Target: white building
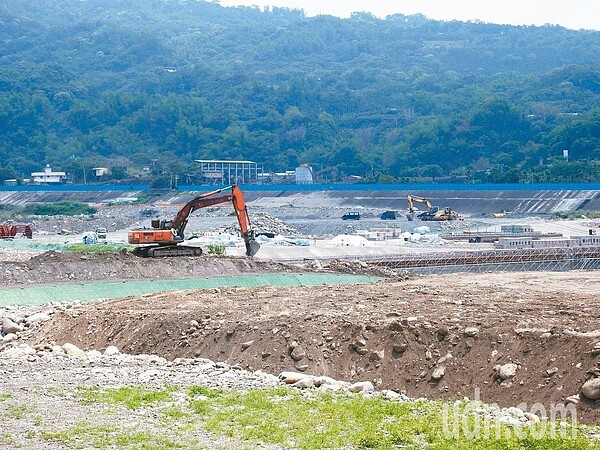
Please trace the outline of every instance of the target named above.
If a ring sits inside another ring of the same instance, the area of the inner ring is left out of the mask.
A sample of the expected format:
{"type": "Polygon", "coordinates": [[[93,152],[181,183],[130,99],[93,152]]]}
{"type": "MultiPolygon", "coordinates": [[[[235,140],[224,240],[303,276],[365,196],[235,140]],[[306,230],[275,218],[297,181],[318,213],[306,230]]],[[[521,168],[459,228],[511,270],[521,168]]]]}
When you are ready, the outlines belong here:
{"type": "Polygon", "coordinates": [[[295,169],[295,180],[296,184],[307,185],[313,185],[313,178],[312,169],[308,164],[303,164],[295,169]]]}
{"type": "Polygon", "coordinates": [[[34,184],[42,184],[49,183],[47,184],[56,183],[63,183],[66,179],[66,172],[53,172],[50,166],[51,165],[47,165],[43,172],[36,172],[30,173],[34,184]]]}
{"type": "Polygon", "coordinates": [[[110,173],[110,171],[108,168],[104,167],[96,167],[91,169],[94,171],[96,177],[101,177],[110,173]]]}

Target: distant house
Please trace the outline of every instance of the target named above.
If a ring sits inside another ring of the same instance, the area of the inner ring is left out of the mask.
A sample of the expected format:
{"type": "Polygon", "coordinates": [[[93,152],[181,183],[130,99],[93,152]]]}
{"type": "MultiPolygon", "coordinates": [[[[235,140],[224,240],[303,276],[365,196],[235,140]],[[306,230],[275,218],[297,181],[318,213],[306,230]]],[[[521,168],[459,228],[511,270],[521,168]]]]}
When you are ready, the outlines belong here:
{"type": "Polygon", "coordinates": [[[66,179],[66,172],[53,172],[50,166],[51,165],[47,165],[43,172],[36,172],[30,173],[34,184],[52,184],[63,183],[66,179]]]}
{"type": "Polygon", "coordinates": [[[105,167],[97,167],[91,169],[95,172],[95,176],[97,177],[101,177],[110,173],[109,169],[105,167]]]}
{"type": "Polygon", "coordinates": [[[363,177],[356,175],[348,175],[350,176],[346,176],[344,180],[345,182],[350,184],[357,183],[363,180],[363,177]]]}

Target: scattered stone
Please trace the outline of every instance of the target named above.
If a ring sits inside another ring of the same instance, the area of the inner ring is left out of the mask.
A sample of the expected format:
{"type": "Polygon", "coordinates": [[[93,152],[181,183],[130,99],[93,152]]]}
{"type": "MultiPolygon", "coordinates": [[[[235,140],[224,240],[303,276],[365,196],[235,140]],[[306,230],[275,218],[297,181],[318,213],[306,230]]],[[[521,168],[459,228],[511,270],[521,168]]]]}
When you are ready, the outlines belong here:
{"type": "Polygon", "coordinates": [[[438,340],[442,341],[448,336],[449,332],[449,330],[447,326],[440,326],[436,331],[436,333],[438,340]]]}
{"type": "Polygon", "coordinates": [[[360,392],[365,393],[370,393],[374,392],[374,388],[373,384],[369,381],[364,381],[366,382],[358,382],[353,384],[349,386],[348,390],[351,392],[358,393],[360,392]]]}
{"type": "Polygon", "coordinates": [[[385,355],[385,351],[383,350],[379,350],[377,351],[373,351],[370,356],[369,359],[369,360],[374,361],[380,361],[384,359],[385,355]]]}
{"type": "Polygon", "coordinates": [[[70,356],[82,357],[86,355],[85,351],[84,351],[75,345],[70,343],[64,343],[62,347],[65,353],[70,356]]]}
{"type": "Polygon", "coordinates": [[[435,381],[439,380],[445,375],[446,367],[443,363],[435,368],[431,376],[431,379],[435,381]]]}
{"type": "Polygon", "coordinates": [[[476,327],[468,327],[464,329],[464,332],[465,336],[469,337],[473,337],[477,335],[479,333],[479,329],[476,327]]]}
{"type": "Polygon", "coordinates": [[[498,367],[497,376],[502,380],[506,380],[514,377],[516,374],[518,366],[514,363],[508,363],[498,367]]]}
{"type": "Polygon", "coordinates": [[[551,368],[546,370],[546,375],[547,377],[551,377],[555,375],[559,371],[558,367],[553,367],[551,368]]]}
{"type": "Polygon", "coordinates": [[[565,399],[565,403],[569,404],[573,404],[576,405],[580,402],[580,398],[579,394],[575,394],[575,395],[570,396],[565,399]]]}
{"type": "Polygon", "coordinates": [[[8,333],[10,334],[6,334],[2,339],[3,344],[4,343],[8,343],[13,341],[17,339],[19,337],[14,333],[8,333]]]}
{"type": "Polygon", "coordinates": [[[408,343],[404,342],[402,343],[398,343],[393,345],[393,351],[397,353],[405,353],[408,348],[408,343]]]}
{"type": "Polygon", "coordinates": [[[115,346],[108,346],[104,351],[104,356],[115,356],[120,354],[120,353],[119,349],[115,346]]]}
{"type": "Polygon", "coordinates": [[[310,388],[314,387],[314,381],[312,377],[308,376],[305,377],[292,384],[292,386],[298,388],[303,389],[310,388]]]}
{"type": "Polygon", "coordinates": [[[298,346],[292,350],[292,351],[290,355],[293,360],[295,361],[299,361],[303,359],[306,355],[305,351],[302,347],[298,346]]]}
{"type": "Polygon", "coordinates": [[[48,314],[43,312],[40,312],[29,316],[25,319],[25,323],[30,324],[38,322],[50,320],[50,316],[48,314]]]}
{"type": "Polygon", "coordinates": [[[591,378],[584,383],[581,389],[581,393],[587,398],[591,400],[600,400],[600,378],[591,378]]]}
{"type": "Polygon", "coordinates": [[[356,349],[362,347],[366,346],[367,342],[364,338],[358,338],[353,342],[352,347],[356,349]]]}
{"type": "Polygon", "coordinates": [[[98,359],[102,357],[102,353],[100,351],[96,350],[89,350],[86,355],[88,359],[98,359]]]}
{"type": "Polygon", "coordinates": [[[4,356],[10,358],[17,358],[24,357],[29,355],[33,355],[37,352],[33,348],[26,344],[17,347],[13,347],[6,350],[1,354],[4,356]]]}
{"type": "Polygon", "coordinates": [[[15,334],[23,330],[22,326],[16,323],[10,319],[9,318],[5,318],[2,323],[2,334],[6,335],[11,333],[15,334]]]}
{"type": "Polygon", "coordinates": [[[241,348],[243,352],[244,351],[250,347],[254,342],[253,340],[249,340],[251,341],[247,341],[241,344],[241,348]]]}
{"type": "Polygon", "coordinates": [[[294,372],[284,371],[279,374],[279,379],[285,383],[288,384],[293,384],[304,378],[308,377],[308,375],[300,373],[294,372]]]}

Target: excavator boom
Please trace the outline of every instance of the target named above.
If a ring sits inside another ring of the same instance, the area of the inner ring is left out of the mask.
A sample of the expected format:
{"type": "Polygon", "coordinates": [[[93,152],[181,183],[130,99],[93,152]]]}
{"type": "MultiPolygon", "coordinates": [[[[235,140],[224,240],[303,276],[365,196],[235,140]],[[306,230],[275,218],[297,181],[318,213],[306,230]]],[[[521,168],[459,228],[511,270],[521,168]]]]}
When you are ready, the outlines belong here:
{"type": "Polygon", "coordinates": [[[424,221],[443,221],[456,220],[460,218],[459,214],[449,208],[445,208],[442,210],[436,206],[432,206],[428,199],[408,194],[407,198],[409,214],[407,214],[407,218],[409,221],[413,221],[415,211],[414,204],[416,202],[425,204],[427,210],[417,215],[418,218],[424,221]]]}
{"type": "Polygon", "coordinates": [[[147,244],[143,247],[137,247],[134,253],[139,256],[147,257],[152,256],[199,256],[202,252],[199,247],[191,247],[179,245],[184,239],[184,234],[190,214],[199,209],[230,201],[232,202],[246,248],[246,256],[250,258],[259,250],[260,246],[255,240],[252,226],[242,192],[236,184],[227,187],[199,195],[188,202],[180,209],[172,220],[153,220],[151,229],[146,228],[130,230],[128,240],[130,244],[147,244]],[[231,193],[220,196],[216,195],[231,188],[231,193]]]}

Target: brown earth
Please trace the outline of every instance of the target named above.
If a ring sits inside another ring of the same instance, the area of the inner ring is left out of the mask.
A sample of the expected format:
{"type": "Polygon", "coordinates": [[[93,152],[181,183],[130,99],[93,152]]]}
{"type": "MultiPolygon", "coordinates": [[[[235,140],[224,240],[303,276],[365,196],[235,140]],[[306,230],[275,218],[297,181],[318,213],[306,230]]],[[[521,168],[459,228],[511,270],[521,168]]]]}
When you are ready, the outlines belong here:
{"type": "MultiPolygon", "coordinates": [[[[600,376],[600,351],[595,351],[595,344],[600,341],[600,272],[461,274],[421,277],[397,277],[373,284],[288,288],[278,287],[218,289],[161,293],[108,301],[58,313],[41,327],[36,343],[70,342],[87,349],[103,349],[113,344],[124,352],[157,354],[170,359],[185,356],[198,356],[271,373],[289,370],[328,376],[348,381],[372,380],[377,388],[389,388],[415,396],[452,398],[475,397],[475,388],[481,391],[480,400],[504,406],[540,402],[548,411],[551,405],[579,392],[583,383],[592,376],[600,376]],[[500,381],[494,367],[512,362],[519,364],[514,378],[500,381]],[[437,381],[432,378],[435,368],[438,376],[443,365],[446,373],[437,381]]],[[[194,276],[212,271],[212,264],[223,264],[240,272],[293,270],[280,265],[240,266],[230,262],[204,260],[202,269],[194,269],[200,262],[177,259],[176,267],[187,267],[194,276]]],[[[599,423],[600,419],[600,401],[584,400],[576,406],[579,421],[599,423]]],[[[173,260],[143,261],[158,267],[172,265],[173,260]]],[[[91,271],[96,264],[82,259],[79,266],[91,271]]],[[[154,271],[156,275],[170,273],[163,269],[154,271]]]]}

